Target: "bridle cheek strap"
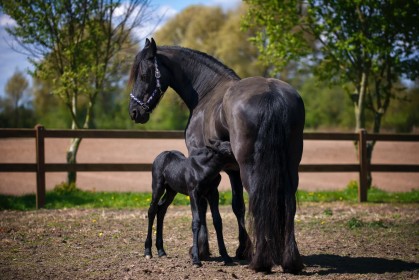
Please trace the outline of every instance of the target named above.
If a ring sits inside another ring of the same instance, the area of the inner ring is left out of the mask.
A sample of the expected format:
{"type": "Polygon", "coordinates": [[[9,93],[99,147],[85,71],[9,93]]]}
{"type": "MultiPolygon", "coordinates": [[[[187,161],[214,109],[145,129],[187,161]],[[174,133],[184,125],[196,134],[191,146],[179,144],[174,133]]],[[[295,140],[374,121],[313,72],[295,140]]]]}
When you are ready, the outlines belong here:
{"type": "Polygon", "coordinates": [[[147,100],[148,101],[144,102],[135,97],[133,93],[131,91],[130,96],[130,98],[138,104],[145,112],[150,113],[152,112],[154,108],[151,108],[156,106],[159,100],[163,95],[164,93],[161,88],[161,85],[160,80],[161,74],[158,68],[157,60],[156,56],[154,60],[155,68],[156,87],[155,89],[147,100]]]}

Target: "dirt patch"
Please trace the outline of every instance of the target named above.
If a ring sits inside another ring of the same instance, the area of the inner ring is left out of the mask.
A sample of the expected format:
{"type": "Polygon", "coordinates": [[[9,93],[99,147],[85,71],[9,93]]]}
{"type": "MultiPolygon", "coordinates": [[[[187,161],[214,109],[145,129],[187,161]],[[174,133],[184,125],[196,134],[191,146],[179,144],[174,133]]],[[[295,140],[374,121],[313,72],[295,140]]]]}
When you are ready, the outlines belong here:
{"type": "MultiPolygon", "coordinates": [[[[78,163],[151,163],[158,154],[165,150],[179,150],[186,153],[186,148],[183,140],[131,139],[83,139],[78,155],[78,163]]],[[[84,190],[147,192],[151,192],[151,172],[78,172],[77,186],[84,190]]],[[[323,163],[333,164],[338,163],[345,164],[357,163],[357,158],[352,142],[348,141],[320,141],[311,140],[305,141],[302,163],[310,164],[323,163]]],[[[415,164],[419,164],[419,143],[401,142],[378,142],[375,147],[373,159],[373,163],[415,164]]],[[[351,180],[358,180],[358,173],[300,173],[300,180],[299,189],[308,191],[344,189],[351,180]]],[[[0,163],[35,163],[35,143],[33,139],[0,139],[0,163]]],[[[373,173],[373,184],[386,191],[408,191],[419,188],[419,173],[373,173]]],[[[0,193],[17,195],[36,192],[36,179],[34,173],[0,173],[0,193]]],[[[64,163],[66,150],[69,143],[69,139],[56,139],[50,138],[45,140],[46,157],[46,163],[64,163]]],[[[66,173],[46,173],[46,180],[47,190],[51,190],[56,185],[66,180],[66,173]]],[[[226,174],[222,173],[223,178],[219,190],[230,190],[230,185],[226,174]]]]}
{"type": "MultiPolygon", "coordinates": [[[[296,276],[282,273],[281,267],[275,267],[272,274],[256,273],[247,268],[247,263],[236,261],[232,266],[224,266],[218,254],[213,226],[210,226],[210,244],[213,254],[211,259],[203,262],[201,269],[193,267],[187,252],[192,242],[191,233],[191,216],[189,208],[177,206],[169,208],[165,225],[165,247],[169,257],[146,260],[143,256],[143,244],[146,234],[146,209],[126,210],[109,210],[105,209],[83,210],[47,210],[24,212],[6,211],[0,212],[0,271],[1,279],[296,279],[302,277],[308,279],[419,279],[418,205],[323,203],[304,203],[299,206],[296,218],[296,238],[306,266],[302,275],[296,276]]],[[[224,226],[224,234],[228,251],[232,256],[238,244],[237,237],[237,226],[230,207],[221,207],[224,226]]]]}

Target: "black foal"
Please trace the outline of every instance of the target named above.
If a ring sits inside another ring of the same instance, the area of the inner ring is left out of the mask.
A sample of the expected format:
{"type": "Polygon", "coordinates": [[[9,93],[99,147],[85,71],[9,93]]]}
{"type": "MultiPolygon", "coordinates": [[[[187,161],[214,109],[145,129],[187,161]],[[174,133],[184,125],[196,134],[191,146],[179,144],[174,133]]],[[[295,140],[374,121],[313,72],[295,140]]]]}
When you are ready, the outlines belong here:
{"type": "Polygon", "coordinates": [[[190,200],[193,220],[192,222],[193,244],[191,251],[192,260],[194,265],[201,266],[199,255],[198,242],[201,225],[205,223],[206,207],[206,203],[201,203],[206,199],[209,203],[214,225],[216,231],[219,251],[224,263],[231,263],[232,261],[227,252],[223,238],[222,227],[222,220],[218,209],[219,203],[219,194],[217,188],[221,180],[220,172],[225,162],[232,157],[231,147],[229,142],[216,141],[205,148],[197,149],[192,152],[188,159],[180,151],[167,151],[163,152],[157,156],[153,163],[152,172],[152,199],[148,213],[148,217],[149,221],[147,238],[145,242],[145,258],[152,258],[151,248],[152,246],[152,227],[157,213],[157,222],[156,245],[159,256],[166,256],[163,246],[163,220],[168,207],[178,192],[179,193],[190,196],[190,200]]]}

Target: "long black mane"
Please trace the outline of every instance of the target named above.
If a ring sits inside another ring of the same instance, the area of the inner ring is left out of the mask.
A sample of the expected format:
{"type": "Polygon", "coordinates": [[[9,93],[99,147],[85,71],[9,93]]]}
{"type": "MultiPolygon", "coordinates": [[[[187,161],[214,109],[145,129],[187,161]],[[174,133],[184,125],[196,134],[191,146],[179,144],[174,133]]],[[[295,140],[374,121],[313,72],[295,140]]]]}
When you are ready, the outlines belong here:
{"type": "Polygon", "coordinates": [[[184,72],[188,74],[189,77],[193,77],[192,83],[194,88],[201,98],[210,90],[216,87],[221,82],[227,80],[240,80],[241,78],[231,69],[215,58],[205,53],[199,51],[177,46],[159,46],[157,51],[162,53],[169,52],[176,53],[176,59],[183,62],[179,64],[184,72]]]}
{"type": "Polygon", "coordinates": [[[191,58],[187,60],[187,65],[184,65],[184,68],[191,67],[195,71],[199,71],[199,68],[207,67],[207,68],[224,77],[228,77],[232,79],[236,79],[239,80],[240,78],[235,72],[235,71],[228,67],[218,60],[212,56],[200,51],[182,47],[178,46],[159,46],[157,49],[162,51],[167,50],[175,50],[181,54],[185,57],[191,58]]]}

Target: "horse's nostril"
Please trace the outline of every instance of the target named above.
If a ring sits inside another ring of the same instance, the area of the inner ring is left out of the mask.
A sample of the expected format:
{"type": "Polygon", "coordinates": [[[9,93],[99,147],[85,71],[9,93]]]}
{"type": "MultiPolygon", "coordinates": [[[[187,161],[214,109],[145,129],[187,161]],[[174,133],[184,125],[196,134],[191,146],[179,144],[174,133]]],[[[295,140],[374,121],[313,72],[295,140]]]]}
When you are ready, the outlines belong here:
{"type": "Polygon", "coordinates": [[[137,111],[135,110],[134,109],[131,113],[131,119],[134,120],[136,119],[137,115],[137,111]]]}

